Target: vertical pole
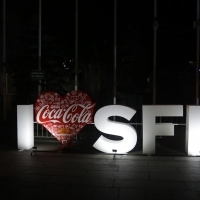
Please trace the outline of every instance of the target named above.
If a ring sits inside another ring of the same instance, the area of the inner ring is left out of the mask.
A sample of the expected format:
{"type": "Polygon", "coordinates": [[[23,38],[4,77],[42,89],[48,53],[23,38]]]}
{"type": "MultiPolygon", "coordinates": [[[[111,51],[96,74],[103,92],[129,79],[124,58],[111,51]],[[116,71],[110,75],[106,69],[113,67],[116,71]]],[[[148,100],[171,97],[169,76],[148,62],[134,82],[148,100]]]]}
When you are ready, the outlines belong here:
{"type": "Polygon", "coordinates": [[[76,0],[75,7],[75,90],[78,90],[78,0],[76,0]]]}
{"type": "MultiPolygon", "coordinates": [[[[41,1],[43,0],[39,0],[39,25],[38,29],[39,27],[38,38],[38,69],[41,70],[41,16],[42,18],[41,14],[42,16],[41,10],[41,6],[42,8],[41,1]]],[[[38,89],[38,96],[41,92],[41,80],[39,80],[38,89]]]]}
{"type": "Polygon", "coordinates": [[[154,0],[154,25],[153,23],[154,31],[154,49],[153,64],[153,105],[157,104],[156,103],[156,63],[157,53],[156,55],[157,49],[157,31],[158,27],[157,16],[157,0],[154,0]]]}
{"type": "Polygon", "coordinates": [[[199,105],[199,39],[200,33],[199,35],[200,25],[200,4],[199,0],[197,0],[197,36],[196,41],[197,45],[196,43],[197,46],[196,49],[197,47],[196,52],[196,105],[199,105]]]}
{"type": "Polygon", "coordinates": [[[3,0],[3,108],[4,118],[4,122],[6,119],[6,0],[3,0]]]}
{"type": "Polygon", "coordinates": [[[117,0],[114,0],[114,63],[113,78],[113,103],[115,106],[116,102],[116,94],[117,92],[116,93],[117,88],[116,90],[117,84],[116,78],[117,74],[116,72],[117,70],[117,0]]]}

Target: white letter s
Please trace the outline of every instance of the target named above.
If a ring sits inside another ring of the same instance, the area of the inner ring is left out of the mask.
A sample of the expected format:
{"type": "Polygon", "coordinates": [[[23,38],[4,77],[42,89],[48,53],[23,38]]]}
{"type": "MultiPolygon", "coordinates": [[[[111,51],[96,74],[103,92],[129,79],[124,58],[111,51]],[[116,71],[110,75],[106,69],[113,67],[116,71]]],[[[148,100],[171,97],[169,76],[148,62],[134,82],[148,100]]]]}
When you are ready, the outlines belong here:
{"type": "Polygon", "coordinates": [[[123,137],[123,139],[118,141],[111,140],[104,137],[105,136],[100,136],[98,140],[94,143],[93,147],[103,152],[108,153],[113,153],[113,149],[117,150],[116,154],[121,154],[126,153],[130,151],[135,147],[137,140],[137,135],[135,130],[132,126],[128,125],[127,124],[109,120],[108,118],[112,116],[119,116],[124,118],[128,120],[130,120],[136,112],[134,109],[125,106],[117,105],[109,105],[111,106],[106,106],[98,110],[95,115],[94,120],[95,125],[97,129],[107,134],[113,135],[117,135],[123,137]]]}

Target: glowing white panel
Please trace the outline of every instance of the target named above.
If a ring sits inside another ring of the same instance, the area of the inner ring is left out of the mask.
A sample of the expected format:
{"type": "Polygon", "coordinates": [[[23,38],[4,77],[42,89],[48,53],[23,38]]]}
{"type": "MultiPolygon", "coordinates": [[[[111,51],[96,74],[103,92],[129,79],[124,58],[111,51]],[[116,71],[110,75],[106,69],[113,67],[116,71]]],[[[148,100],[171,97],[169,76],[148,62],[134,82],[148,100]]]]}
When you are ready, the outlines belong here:
{"type": "Polygon", "coordinates": [[[25,150],[32,148],[34,145],[34,141],[33,124],[33,105],[17,105],[17,137],[18,149],[25,150]]]}
{"type": "Polygon", "coordinates": [[[156,153],[155,152],[155,136],[174,136],[174,125],[171,123],[157,123],[155,122],[156,116],[183,116],[183,106],[179,105],[168,105],[164,106],[143,106],[143,153],[148,155],[156,153]]]}
{"type": "Polygon", "coordinates": [[[135,146],[137,141],[137,135],[135,129],[131,126],[127,124],[109,120],[108,118],[112,116],[119,116],[124,118],[128,120],[130,120],[136,112],[135,110],[125,106],[117,105],[109,105],[111,106],[106,106],[98,110],[95,115],[94,120],[94,121],[96,128],[103,132],[107,134],[121,136],[123,139],[119,141],[116,141],[108,139],[103,136],[100,136],[98,140],[94,143],[93,147],[99,150],[100,151],[107,153],[113,153],[113,149],[117,150],[116,154],[122,154],[127,153],[127,152],[132,150],[135,146]]]}
{"type": "Polygon", "coordinates": [[[188,155],[195,156],[199,156],[200,154],[200,106],[187,106],[187,112],[186,129],[186,152],[188,155]]]}

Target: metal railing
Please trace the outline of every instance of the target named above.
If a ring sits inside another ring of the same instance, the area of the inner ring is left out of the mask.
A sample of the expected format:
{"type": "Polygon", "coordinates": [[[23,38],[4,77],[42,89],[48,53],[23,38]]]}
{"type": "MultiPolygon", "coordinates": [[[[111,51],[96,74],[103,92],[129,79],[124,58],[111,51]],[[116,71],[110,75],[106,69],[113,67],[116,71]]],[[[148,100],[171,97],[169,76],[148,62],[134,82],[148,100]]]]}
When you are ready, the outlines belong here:
{"type": "Polygon", "coordinates": [[[34,122],[34,137],[39,138],[54,138],[54,136],[45,128],[40,124],[39,124],[36,122],[34,122]]]}
{"type": "MultiPolygon", "coordinates": [[[[75,141],[88,140],[96,140],[102,135],[103,135],[109,139],[114,139],[112,140],[119,139],[120,136],[116,136],[102,133],[95,127],[94,123],[91,124],[88,124],[78,133],[74,139],[75,141]]],[[[156,117],[155,123],[174,123],[172,124],[177,125],[179,126],[178,130],[176,127],[174,135],[177,132],[176,129],[183,134],[185,134],[185,121],[180,118],[170,117],[156,117]]],[[[45,128],[40,124],[39,124],[36,122],[34,122],[34,137],[37,138],[50,139],[54,139],[55,137],[45,128]]],[[[137,137],[142,139],[142,129],[143,123],[134,121],[135,122],[128,123],[124,121],[124,122],[133,126],[137,133],[137,137]]],[[[119,121],[123,121],[123,119],[121,120],[116,120],[119,121]]]]}

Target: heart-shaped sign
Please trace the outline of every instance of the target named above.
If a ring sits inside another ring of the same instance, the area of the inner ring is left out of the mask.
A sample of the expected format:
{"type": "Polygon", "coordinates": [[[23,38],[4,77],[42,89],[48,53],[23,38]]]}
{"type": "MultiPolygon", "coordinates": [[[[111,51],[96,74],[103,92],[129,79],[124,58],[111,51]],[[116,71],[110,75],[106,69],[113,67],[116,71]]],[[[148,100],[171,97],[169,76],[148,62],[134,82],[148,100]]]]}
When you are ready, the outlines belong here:
{"type": "Polygon", "coordinates": [[[82,91],[78,90],[76,91],[72,91],[68,93],[63,97],[58,94],[59,93],[53,92],[46,92],[41,94],[37,99],[35,103],[35,109],[36,119],[37,123],[41,124],[54,136],[63,144],[66,145],[70,143],[74,136],[80,132],[80,131],[85,125],[93,122],[93,114],[95,103],[93,103],[88,95],[82,91]]]}

